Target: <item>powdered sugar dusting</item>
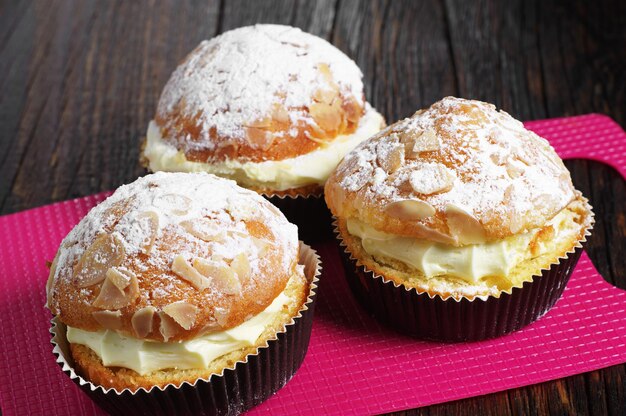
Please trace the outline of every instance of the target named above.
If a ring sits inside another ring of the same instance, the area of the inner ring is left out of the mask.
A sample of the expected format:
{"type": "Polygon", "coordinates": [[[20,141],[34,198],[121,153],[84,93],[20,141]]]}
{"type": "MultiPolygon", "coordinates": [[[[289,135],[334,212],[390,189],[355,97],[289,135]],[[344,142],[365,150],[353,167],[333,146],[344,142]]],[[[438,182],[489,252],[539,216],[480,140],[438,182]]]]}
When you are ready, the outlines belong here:
{"type": "MultiPolygon", "coordinates": [[[[339,166],[336,173],[339,186],[349,192],[357,192],[357,211],[372,201],[382,205],[404,199],[420,199],[430,204],[440,213],[445,213],[453,206],[477,218],[489,235],[509,234],[520,232],[529,227],[544,223],[574,199],[574,191],[568,171],[546,140],[525,129],[522,124],[503,111],[497,111],[495,106],[483,102],[447,97],[428,108],[387,128],[352,151],[339,166]],[[391,172],[380,163],[380,157],[391,152],[401,146],[405,149],[403,165],[391,172]]],[[[442,218],[433,216],[421,222],[426,225],[431,225],[448,234],[448,227],[437,223],[442,218]]]]}
{"type": "MultiPolygon", "coordinates": [[[[120,187],[107,199],[92,209],[68,235],[63,241],[58,253],[55,279],[74,279],[73,269],[85,252],[99,236],[108,234],[123,245],[125,260],[120,266],[121,270],[127,267],[139,272],[147,270],[162,270],[162,284],[155,286],[147,297],[147,304],[159,303],[159,299],[171,297],[176,291],[176,282],[179,278],[171,275],[165,276],[177,256],[182,256],[190,262],[197,258],[208,258],[213,262],[228,267],[239,254],[243,254],[248,261],[252,276],[259,275],[265,253],[257,238],[252,237],[246,226],[247,221],[261,222],[274,236],[266,243],[280,245],[282,268],[289,270],[298,252],[297,228],[288,222],[274,206],[256,193],[236,186],[235,182],[204,173],[167,173],[159,172],[139,179],[131,184],[120,187]],[[191,234],[185,225],[200,220],[204,220],[221,232],[203,240],[204,234],[191,234]]],[[[264,283],[252,280],[251,285],[264,283]]],[[[84,292],[85,298],[89,298],[89,292],[84,292]]]]}
{"type": "MultiPolygon", "coordinates": [[[[238,141],[246,139],[244,128],[276,111],[275,105],[279,104],[289,112],[282,111],[278,118],[290,118],[293,125],[299,118],[309,123],[311,118],[306,116],[304,109],[312,103],[315,95],[332,89],[335,82],[341,93],[364,106],[362,75],[356,64],[340,51],[325,40],[288,26],[274,25],[256,25],[232,30],[208,41],[203,41],[174,72],[165,87],[159,102],[157,114],[164,119],[176,108],[183,108],[188,117],[196,120],[200,139],[185,140],[188,149],[211,149],[216,145],[207,139],[212,133],[238,141]],[[332,81],[319,68],[326,64],[332,76],[332,81]]],[[[289,129],[284,134],[297,134],[296,129],[289,129]]]]}

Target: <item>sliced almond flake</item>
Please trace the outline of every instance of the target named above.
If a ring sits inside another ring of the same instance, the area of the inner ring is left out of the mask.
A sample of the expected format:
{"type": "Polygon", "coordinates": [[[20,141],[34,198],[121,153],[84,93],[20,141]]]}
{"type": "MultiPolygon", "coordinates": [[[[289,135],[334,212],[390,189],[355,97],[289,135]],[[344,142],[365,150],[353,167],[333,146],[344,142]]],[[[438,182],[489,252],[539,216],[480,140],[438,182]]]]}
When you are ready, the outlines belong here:
{"type": "Polygon", "coordinates": [[[77,286],[81,288],[90,286],[99,283],[105,279],[107,270],[112,267],[118,266],[125,260],[125,251],[122,242],[114,235],[104,233],[98,236],[89,248],[87,248],[74,268],[74,272],[73,279],[77,286]]]}
{"type": "Polygon", "coordinates": [[[257,256],[260,258],[266,255],[267,251],[272,247],[272,243],[264,239],[259,238],[252,236],[252,240],[257,250],[257,256]]]}
{"type": "Polygon", "coordinates": [[[172,266],[172,271],[184,280],[188,282],[197,289],[201,290],[205,289],[209,287],[211,283],[211,279],[204,276],[189,263],[182,255],[178,255],[173,261],[172,266]]]}
{"type": "Polygon", "coordinates": [[[241,283],[232,269],[224,263],[214,261],[201,258],[196,258],[193,263],[193,267],[204,276],[210,278],[213,284],[214,284],[222,291],[227,294],[237,294],[241,293],[241,283]]]}
{"type": "Polygon", "coordinates": [[[445,210],[447,221],[447,223],[450,233],[459,244],[479,244],[485,242],[485,230],[478,220],[471,214],[462,208],[453,204],[448,204],[445,210]]]}
{"type": "Polygon", "coordinates": [[[321,146],[327,146],[332,139],[325,137],[327,134],[325,130],[324,130],[315,123],[309,123],[308,126],[310,130],[305,130],[305,136],[310,140],[317,143],[321,146]]]}
{"type": "Polygon", "coordinates": [[[158,314],[160,320],[159,331],[163,338],[164,342],[166,342],[180,332],[181,327],[175,322],[176,321],[161,310],[158,314]]]}
{"type": "Polygon", "coordinates": [[[326,63],[319,63],[317,66],[318,71],[322,74],[323,77],[328,83],[333,84],[333,75],[328,64],[326,63]]]}
{"type": "Polygon", "coordinates": [[[129,270],[123,270],[116,267],[113,267],[106,271],[106,280],[110,281],[115,287],[122,291],[131,283],[131,278],[136,276],[129,270]]]}
{"type": "Polygon", "coordinates": [[[140,244],[140,249],[144,254],[149,255],[153,247],[159,228],[159,218],[157,213],[153,211],[147,211],[138,215],[136,225],[140,228],[142,233],[145,236],[140,244]]]}
{"type": "Polygon", "coordinates": [[[129,305],[139,296],[138,282],[136,276],[132,275],[128,276],[128,281],[124,281],[125,276],[116,269],[108,269],[106,279],[101,287],[99,295],[92,304],[95,307],[103,309],[119,309],[129,305]],[[122,289],[117,285],[125,285],[122,289]]]}
{"type": "Polygon", "coordinates": [[[189,220],[181,222],[180,225],[190,234],[206,242],[219,241],[223,241],[225,237],[225,233],[223,229],[217,225],[214,221],[208,218],[196,218],[198,219],[189,220]]]}
{"type": "Polygon", "coordinates": [[[455,172],[440,163],[421,163],[414,167],[409,177],[409,182],[414,192],[424,195],[446,192],[452,189],[456,177],[455,172]]]}
{"type": "Polygon", "coordinates": [[[515,192],[515,188],[513,184],[511,184],[505,189],[504,196],[504,203],[507,204],[508,225],[512,233],[518,233],[521,229],[523,225],[523,217],[519,214],[514,198],[515,192]]]}
{"type": "Polygon", "coordinates": [[[412,136],[413,144],[411,151],[411,155],[415,156],[422,152],[432,151],[436,151],[440,149],[441,145],[440,141],[436,134],[434,130],[429,129],[422,132],[416,133],[412,136]]]}
{"type": "Polygon", "coordinates": [[[153,200],[153,206],[157,208],[165,211],[170,212],[176,215],[183,215],[187,214],[190,210],[192,206],[192,200],[186,196],[174,193],[170,193],[166,194],[160,194],[155,196],[153,200]]]}
{"type": "Polygon", "coordinates": [[[195,323],[196,317],[198,310],[196,306],[186,302],[182,301],[178,301],[167,305],[163,308],[163,312],[169,316],[184,329],[187,330],[191,329],[195,323]]]}
{"type": "Polygon", "coordinates": [[[413,221],[428,218],[434,215],[436,211],[433,206],[424,201],[415,199],[408,199],[406,200],[401,200],[390,203],[385,208],[386,214],[402,220],[413,221]]]}
{"type": "Polygon", "coordinates": [[[255,128],[263,130],[268,130],[271,128],[272,124],[272,119],[269,117],[263,117],[265,118],[260,118],[253,121],[245,124],[246,127],[255,128]]]}
{"type": "Polygon", "coordinates": [[[491,154],[490,153],[489,157],[492,162],[497,165],[502,165],[506,160],[506,156],[507,155],[502,152],[495,152],[491,154]]]}
{"type": "Polygon", "coordinates": [[[553,204],[553,200],[554,196],[552,194],[544,193],[539,195],[533,200],[534,205],[540,207],[550,206],[553,204]]]}
{"type": "Polygon", "coordinates": [[[404,163],[405,158],[403,145],[399,143],[390,144],[382,142],[379,146],[377,158],[378,163],[385,172],[390,175],[397,171],[404,163]]]}
{"type": "Polygon", "coordinates": [[[246,127],[245,130],[248,141],[252,146],[260,149],[266,151],[271,147],[275,139],[274,134],[270,131],[263,128],[253,127],[246,127]]]}
{"type": "Polygon", "coordinates": [[[156,311],[156,308],[152,306],[146,306],[136,311],[131,319],[131,323],[136,335],[140,338],[144,338],[151,333],[153,329],[154,315],[156,311]]]}
{"type": "Polygon", "coordinates": [[[106,310],[102,311],[98,311],[92,312],[93,318],[105,329],[114,330],[118,330],[122,328],[121,310],[113,311],[106,310]]]}
{"type": "Polygon", "coordinates": [[[236,274],[239,281],[242,282],[246,282],[249,278],[251,269],[248,257],[245,253],[240,253],[235,256],[230,265],[232,269],[236,274]]]}
{"type": "Polygon", "coordinates": [[[525,165],[521,163],[516,163],[512,160],[508,160],[506,164],[506,169],[508,176],[512,179],[514,179],[520,177],[524,172],[525,165]]]}
{"type": "MultiPolygon", "coordinates": [[[[362,115],[359,110],[361,107],[351,95],[347,97],[343,97],[344,101],[343,109],[345,117],[347,122],[354,124],[358,123],[362,115]]],[[[384,121],[380,128],[385,127],[384,121]]]]}
{"type": "Polygon", "coordinates": [[[337,106],[321,102],[313,102],[309,107],[309,112],[319,127],[327,133],[338,131],[342,121],[341,109],[337,106]]]}
{"type": "Polygon", "coordinates": [[[313,98],[318,102],[327,103],[325,104],[330,104],[338,97],[339,91],[333,88],[329,88],[331,89],[318,89],[314,94],[313,98]]]}
{"type": "Polygon", "coordinates": [[[272,119],[277,122],[281,124],[289,124],[290,122],[289,114],[287,110],[286,110],[284,106],[278,103],[273,104],[272,113],[272,119]]]}
{"type": "Polygon", "coordinates": [[[214,310],[214,316],[218,325],[223,328],[227,325],[229,316],[230,314],[228,310],[224,308],[218,307],[217,306],[214,310]]]}

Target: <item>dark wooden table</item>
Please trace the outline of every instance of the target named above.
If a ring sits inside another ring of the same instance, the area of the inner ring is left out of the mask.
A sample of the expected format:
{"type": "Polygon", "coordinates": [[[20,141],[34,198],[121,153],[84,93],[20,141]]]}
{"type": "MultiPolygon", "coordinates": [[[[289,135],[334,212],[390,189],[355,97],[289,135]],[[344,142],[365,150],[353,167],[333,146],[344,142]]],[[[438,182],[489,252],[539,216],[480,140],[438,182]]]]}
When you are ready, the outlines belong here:
{"type": "MultiPolygon", "coordinates": [[[[329,40],[358,62],[364,74],[368,98],[391,122],[450,94],[492,102],[521,120],[525,120],[598,112],[607,114],[625,126],[626,10],[625,1],[469,1],[465,0],[360,2],[341,0],[115,2],[111,1],[22,1],[0,0],[0,213],[4,214],[114,188],[144,173],[137,163],[140,139],[152,117],[160,91],[178,61],[200,41],[239,26],[262,22],[290,24],[329,40]]],[[[626,415],[626,364],[532,386],[405,412],[410,415],[443,414],[527,414],[626,415]]],[[[626,190],[623,179],[608,166],[586,161],[568,161],[576,185],[592,201],[598,221],[587,250],[599,271],[609,282],[626,289],[626,190]]]]}

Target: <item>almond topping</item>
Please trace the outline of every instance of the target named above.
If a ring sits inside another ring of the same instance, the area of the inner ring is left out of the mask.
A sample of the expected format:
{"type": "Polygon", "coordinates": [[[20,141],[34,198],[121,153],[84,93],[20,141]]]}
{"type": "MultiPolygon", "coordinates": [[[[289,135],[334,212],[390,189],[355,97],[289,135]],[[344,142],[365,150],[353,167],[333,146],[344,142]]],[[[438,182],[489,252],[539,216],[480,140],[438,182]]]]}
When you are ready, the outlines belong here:
{"type": "Polygon", "coordinates": [[[105,281],[101,287],[99,295],[92,304],[95,307],[103,309],[119,309],[128,305],[136,299],[139,295],[139,290],[136,276],[132,275],[125,275],[116,268],[112,268],[107,271],[105,281]]]}
{"type": "Polygon", "coordinates": [[[272,119],[276,121],[277,123],[282,124],[288,124],[290,123],[290,119],[288,111],[280,104],[276,103],[273,105],[272,114],[272,119]]]}
{"type": "Polygon", "coordinates": [[[140,232],[145,236],[140,244],[141,251],[148,256],[150,254],[156,238],[158,232],[159,226],[159,218],[157,213],[153,211],[147,211],[139,214],[138,219],[136,222],[136,226],[141,230],[140,232]]]}
{"type": "Polygon", "coordinates": [[[116,236],[108,234],[100,234],[88,249],[84,253],[74,268],[74,280],[79,288],[87,287],[99,283],[105,279],[107,270],[112,267],[119,266],[123,261],[125,257],[125,251],[121,241],[116,236]]]}
{"type": "Polygon", "coordinates": [[[458,243],[463,244],[477,244],[485,242],[485,233],[484,229],[478,220],[474,216],[463,209],[453,204],[448,204],[445,211],[447,218],[447,224],[451,234],[458,243]]]}
{"type": "Polygon", "coordinates": [[[172,271],[184,280],[188,282],[198,290],[202,290],[210,286],[211,280],[203,275],[197,270],[193,267],[188,262],[182,255],[178,255],[173,261],[172,266],[172,271]]]}
{"type": "Polygon", "coordinates": [[[197,307],[191,304],[181,301],[167,305],[163,308],[163,312],[172,318],[176,323],[180,325],[183,329],[188,330],[192,328],[195,322],[198,309],[197,307]]]}
{"type": "Polygon", "coordinates": [[[321,145],[327,145],[329,140],[325,138],[326,134],[325,130],[321,129],[316,123],[308,123],[309,130],[305,130],[305,136],[310,140],[321,145]]]}
{"type": "Polygon", "coordinates": [[[409,199],[407,200],[402,200],[390,203],[385,208],[386,214],[399,219],[411,221],[418,220],[430,217],[436,212],[433,206],[424,201],[415,199],[409,199]]]}
{"type": "Polygon", "coordinates": [[[131,278],[136,276],[130,271],[126,270],[123,271],[115,267],[107,269],[105,282],[109,281],[117,288],[122,291],[128,287],[131,282],[131,278]]]}
{"type": "Polygon", "coordinates": [[[175,320],[163,312],[158,312],[160,320],[160,324],[159,331],[163,338],[164,342],[166,342],[173,337],[179,332],[181,327],[174,321],[175,320]]]}
{"type": "MultiPolygon", "coordinates": [[[[349,123],[356,124],[358,123],[363,114],[363,109],[356,99],[351,95],[349,95],[342,98],[343,103],[342,107],[346,119],[349,123]]],[[[381,121],[380,129],[384,128],[386,125],[384,121],[381,121]]]]}
{"type": "Polygon", "coordinates": [[[395,144],[392,146],[386,143],[382,143],[378,146],[377,153],[377,160],[382,169],[384,169],[387,174],[392,174],[398,170],[403,164],[405,159],[404,150],[404,146],[400,144],[395,144]]]}
{"type": "Polygon", "coordinates": [[[269,241],[259,238],[253,236],[252,239],[253,243],[257,249],[257,254],[259,258],[263,257],[267,252],[272,245],[269,241]]]}
{"type": "Polygon", "coordinates": [[[253,146],[265,151],[269,149],[272,145],[274,141],[274,136],[271,132],[266,130],[262,128],[252,127],[246,127],[246,135],[248,140],[253,146]]]}
{"type": "Polygon", "coordinates": [[[250,273],[251,269],[248,257],[245,253],[240,253],[235,256],[230,265],[232,269],[236,274],[239,281],[244,282],[248,280],[250,273]]]}
{"type": "Polygon", "coordinates": [[[410,151],[408,152],[411,157],[416,157],[419,153],[429,151],[435,151],[440,149],[440,142],[433,129],[429,129],[425,131],[412,131],[405,133],[405,139],[408,139],[409,147],[410,151]]]}
{"type": "Polygon", "coordinates": [[[314,100],[318,102],[329,104],[331,104],[338,96],[338,92],[337,90],[333,88],[334,89],[320,89],[315,92],[313,96],[314,100]]]}
{"type": "Polygon", "coordinates": [[[225,236],[224,231],[219,228],[213,221],[208,218],[200,218],[181,222],[180,225],[190,234],[206,242],[219,241],[223,241],[225,236]]]}
{"type": "Polygon", "coordinates": [[[251,122],[245,123],[245,127],[258,128],[258,129],[267,130],[271,128],[272,124],[272,119],[268,117],[264,117],[266,118],[260,118],[255,120],[251,122]]]}
{"type": "Polygon", "coordinates": [[[228,310],[225,309],[220,307],[216,307],[214,310],[214,316],[218,325],[222,328],[226,326],[228,322],[229,314],[228,310]]]}
{"type": "Polygon", "coordinates": [[[170,194],[157,195],[153,200],[153,205],[157,208],[168,211],[176,215],[184,215],[188,213],[191,208],[192,204],[192,200],[184,195],[170,193],[170,194]]]}
{"type": "Polygon", "coordinates": [[[512,161],[508,160],[506,164],[506,169],[507,173],[510,178],[514,179],[520,176],[524,173],[524,168],[520,165],[519,161],[517,164],[512,161]]]}
{"type": "Polygon", "coordinates": [[[331,84],[334,84],[332,74],[328,65],[329,64],[323,63],[319,63],[317,67],[318,70],[322,75],[327,82],[331,84]]]}
{"type": "Polygon", "coordinates": [[[147,306],[136,311],[133,315],[131,322],[133,328],[136,334],[140,338],[144,338],[153,331],[153,320],[156,308],[152,306],[147,306]]]}
{"type": "Polygon", "coordinates": [[[441,164],[435,163],[420,163],[410,175],[409,180],[412,189],[418,194],[427,195],[444,192],[448,192],[453,186],[456,175],[452,170],[441,164]]]}
{"type": "MultiPolygon", "coordinates": [[[[514,203],[515,197],[515,182],[506,188],[504,194],[503,202],[507,208],[508,223],[509,227],[512,233],[518,233],[522,229],[523,225],[523,218],[520,214],[517,208],[517,204],[514,203]]],[[[537,205],[535,206],[544,207],[549,206],[549,194],[542,194],[546,196],[541,197],[541,201],[535,201],[535,204],[539,203],[542,205],[537,205]]]]}
{"type": "Polygon", "coordinates": [[[239,294],[241,291],[241,283],[232,269],[225,264],[201,258],[196,258],[193,263],[193,267],[204,276],[210,277],[212,282],[214,282],[225,294],[239,294]]]}
{"type": "Polygon", "coordinates": [[[103,310],[105,311],[98,311],[92,312],[92,317],[105,329],[114,330],[118,330],[122,328],[121,312],[119,310],[115,311],[103,310]]]}
{"type": "Polygon", "coordinates": [[[342,120],[339,106],[338,105],[315,102],[309,106],[309,112],[319,127],[323,130],[328,133],[334,132],[338,130],[342,120]]]}

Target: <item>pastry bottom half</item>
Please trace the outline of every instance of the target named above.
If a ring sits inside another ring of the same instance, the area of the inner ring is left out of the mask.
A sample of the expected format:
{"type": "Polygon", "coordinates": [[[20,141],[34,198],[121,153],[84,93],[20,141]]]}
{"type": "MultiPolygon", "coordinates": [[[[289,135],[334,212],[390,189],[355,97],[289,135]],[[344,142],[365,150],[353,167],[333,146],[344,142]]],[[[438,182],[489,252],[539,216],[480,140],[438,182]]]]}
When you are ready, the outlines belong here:
{"type": "Polygon", "coordinates": [[[130,369],[119,367],[105,367],[98,355],[87,346],[79,344],[70,344],[71,355],[75,363],[75,367],[78,373],[93,383],[108,388],[114,388],[118,390],[129,389],[133,391],[142,387],[149,390],[152,386],[164,387],[167,385],[172,384],[177,386],[184,382],[194,383],[198,378],[207,380],[214,374],[220,374],[225,368],[233,368],[237,362],[244,360],[248,354],[253,354],[257,349],[276,337],[277,333],[283,331],[285,327],[298,313],[305,301],[309,292],[309,284],[304,277],[295,276],[290,279],[285,291],[290,300],[258,339],[256,345],[238,349],[213,360],[206,369],[163,369],[142,375],[130,369]]]}

